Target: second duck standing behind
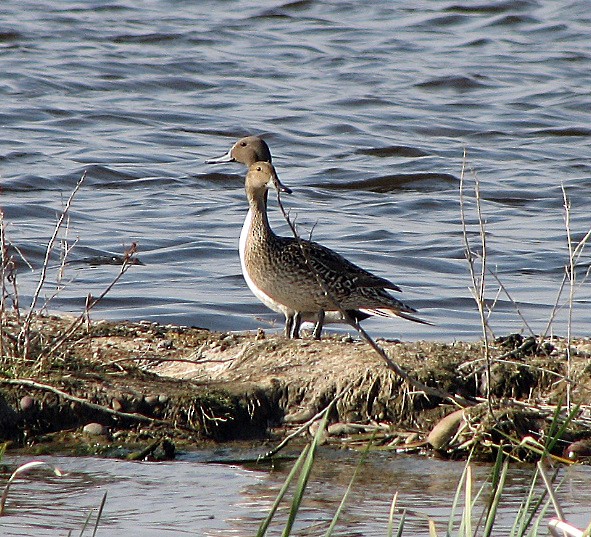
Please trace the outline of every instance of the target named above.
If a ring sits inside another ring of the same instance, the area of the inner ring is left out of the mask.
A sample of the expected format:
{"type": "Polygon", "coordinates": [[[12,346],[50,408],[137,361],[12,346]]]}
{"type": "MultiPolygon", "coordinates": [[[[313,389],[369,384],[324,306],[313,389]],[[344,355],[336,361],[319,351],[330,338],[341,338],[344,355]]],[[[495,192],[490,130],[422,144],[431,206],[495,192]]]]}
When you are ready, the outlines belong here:
{"type": "Polygon", "coordinates": [[[268,162],[255,162],[249,165],[245,186],[249,209],[240,237],[240,256],[243,274],[250,289],[267,307],[284,314],[286,320],[285,333],[287,337],[298,338],[301,321],[317,321],[313,336],[319,339],[326,314],[333,322],[344,318],[335,306],[334,300],[351,316],[359,320],[371,315],[396,316],[417,322],[426,322],[411,315],[417,311],[388,294],[387,289],[399,291],[398,287],[384,278],[378,277],[350,262],[337,253],[315,242],[289,237],[278,237],[270,227],[267,215],[267,201],[269,188],[273,187],[280,191],[291,192],[279,180],[274,167],[268,162]]]}

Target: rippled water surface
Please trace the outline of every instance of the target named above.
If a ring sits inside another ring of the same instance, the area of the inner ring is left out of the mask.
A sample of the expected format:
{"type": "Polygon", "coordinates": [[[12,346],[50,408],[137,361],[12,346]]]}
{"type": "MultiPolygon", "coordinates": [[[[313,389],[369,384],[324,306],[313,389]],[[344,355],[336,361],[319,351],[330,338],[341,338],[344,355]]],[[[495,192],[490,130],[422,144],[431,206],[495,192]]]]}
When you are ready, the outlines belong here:
{"type": "MultiPolygon", "coordinates": [[[[173,463],[145,463],[86,458],[70,458],[50,457],[41,459],[63,470],[64,477],[52,477],[47,470],[17,480],[11,489],[6,506],[8,516],[0,518],[0,532],[3,536],[34,537],[72,534],[79,535],[90,513],[90,525],[85,534],[91,534],[96,521],[96,513],[106,491],[107,497],[96,535],[151,537],[193,535],[213,537],[230,536],[245,537],[254,535],[270,508],[293,463],[288,461],[272,470],[264,466],[211,463],[230,458],[256,457],[256,453],[225,449],[212,452],[188,453],[173,463]]],[[[444,532],[452,511],[453,495],[464,467],[464,463],[373,453],[367,461],[353,487],[335,534],[341,536],[382,537],[386,535],[392,496],[398,491],[396,523],[400,521],[403,509],[407,511],[404,535],[428,536],[427,516],[434,520],[440,533],[444,532]]],[[[295,526],[297,536],[323,536],[344,494],[359,460],[359,454],[333,450],[320,450],[295,526]]],[[[591,495],[589,467],[579,466],[561,470],[557,478],[562,481],[556,497],[568,520],[582,528],[588,524],[591,495]]],[[[532,467],[513,466],[508,474],[494,535],[508,535],[516,513],[529,490],[533,473],[532,467]]],[[[287,517],[292,496],[289,492],[268,534],[279,537],[287,517]]],[[[491,467],[473,465],[475,493],[489,477],[491,467]]],[[[5,461],[11,468],[27,459],[11,458],[5,461]]],[[[543,526],[555,514],[550,507],[543,521],[543,526]]]]}
{"type": "MultiPolygon", "coordinates": [[[[36,271],[20,262],[21,304],[28,304],[58,211],[84,170],[89,174],[71,209],[67,240],[76,241],[64,279],[65,288],[50,306],[53,310],[80,312],[87,293],[99,294],[119,271],[117,266],[88,264],[88,259],[118,254],[135,241],[144,265],[133,267],[94,313],[95,317],[157,320],[224,330],[256,329],[282,323],[250,294],[241,275],[236,246],[245,210],[242,168],[237,165],[207,166],[203,160],[226,152],[234,141],[245,134],[262,134],[270,144],[281,179],[295,191],[286,202],[301,231],[403,287],[403,297],[436,326],[432,327],[395,320],[370,320],[366,325],[374,335],[412,339],[466,339],[480,336],[464,252],[458,190],[464,150],[480,182],[488,245],[488,262],[536,333],[546,328],[562,281],[567,254],[562,186],[572,201],[571,235],[578,241],[591,226],[591,95],[591,12],[587,3],[564,0],[369,2],[319,1],[191,1],[174,0],[52,1],[4,0],[0,5],[0,91],[2,96],[0,152],[1,198],[9,237],[36,271]]],[[[500,292],[491,319],[498,333],[525,329],[509,297],[500,292]]],[[[584,282],[575,292],[574,332],[589,336],[591,319],[589,284],[584,282]]],[[[467,230],[476,250],[480,249],[473,195],[474,174],[467,172],[467,230]]],[[[272,224],[280,233],[289,233],[272,202],[272,224]]],[[[552,327],[555,332],[565,333],[566,310],[561,310],[552,327]]],[[[489,276],[488,298],[495,300],[498,284],[489,276]]],[[[582,281],[590,259],[584,252],[578,277],[582,281]]],[[[52,285],[46,286],[42,299],[53,295],[52,285]]]]}

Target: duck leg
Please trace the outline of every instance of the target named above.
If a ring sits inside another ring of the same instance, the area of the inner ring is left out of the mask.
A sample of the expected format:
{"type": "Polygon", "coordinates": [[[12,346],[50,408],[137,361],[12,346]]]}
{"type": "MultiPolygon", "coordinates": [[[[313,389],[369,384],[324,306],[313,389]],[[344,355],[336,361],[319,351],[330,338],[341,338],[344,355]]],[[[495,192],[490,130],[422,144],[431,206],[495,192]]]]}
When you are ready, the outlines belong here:
{"type": "Polygon", "coordinates": [[[286,313],[285,320],[284,334],[286,338],[291,338],[292,329],[293,329],[294,316],[288,316],[286,313]]]}
{"type": "Polygon", "coordinates": [[[325,317],[325,311],[323,310],[319,310],[316,323],[313,332],[313,338],[317,340],[321,340],[321,334],[325,317]]]}
{"type": "Polygon", "coordinates": [[[289,337],[293,339],[299,339],[300,337],[300,328],[302,320],[301,318],[301,314],[300,312],[296,312],[292,318],[292,325],[291,332],[289,337]]]}
{"type": "Polygon", "coordinates": [[[284,333],[285,337],[289,339],[297,339],[300,337],[299,332],[301,324],[301,313],[297,312],[292,315],[286,315],[286,319],[284,333]]]}

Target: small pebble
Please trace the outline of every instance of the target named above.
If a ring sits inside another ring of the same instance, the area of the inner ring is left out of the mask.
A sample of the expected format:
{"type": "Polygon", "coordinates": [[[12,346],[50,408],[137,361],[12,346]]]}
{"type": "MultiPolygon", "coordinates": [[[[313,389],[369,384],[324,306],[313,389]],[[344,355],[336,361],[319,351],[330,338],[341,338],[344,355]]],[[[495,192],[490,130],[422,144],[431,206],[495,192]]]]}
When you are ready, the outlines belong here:
{"type": "Polygon", "coordinates": [[[150,395],[152,396],[146,396],[144,400],[147,405],[151,407],[155,406],[159,401],[159,396],[155,395],[150,395]]]}
{"type": "Polygon", "coordinates": [[[24,411],[30,411],[34,409],[35,405],[35,400],[30,396],[23,396],[20,401],[19,405],[21,410],[24,411]]]}
{"type": "Polygon", "coordinates": [[[168,339],[166,340],[160,341],[157,345],[158,350],[159,349],[170,350],[175,348],[174,343],[172,340],[168,339]]]}
{"type": "Polygon", "coordinates": [[[88,424],[83,427],[83,432],[91,436],[98,436],[106,434],[106,428],[100,423],[93,422],[88,424]]]}
{"type": "Polygon", "coordinates": [[[117,412],[121,412],[122,411],[124,407],[123,403],[120,399],[114,398],[111,403],[111,408],[117,412]]]}
{"type": "Polygon", "coordinates": [[[365,432],[363,428],[351,424],[340,422],[336,422],[338,423],[331,424],[327,429],[328,434],[332,436],[342,436],[365,432]]]}

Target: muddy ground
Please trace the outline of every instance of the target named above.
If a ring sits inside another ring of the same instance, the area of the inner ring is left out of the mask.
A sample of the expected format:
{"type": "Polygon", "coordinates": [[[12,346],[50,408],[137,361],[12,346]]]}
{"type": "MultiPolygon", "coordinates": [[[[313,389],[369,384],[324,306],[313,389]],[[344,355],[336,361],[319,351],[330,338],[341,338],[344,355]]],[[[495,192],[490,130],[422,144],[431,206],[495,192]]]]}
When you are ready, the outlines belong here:
{"type": "MultiPolygon", "coordinates": [[[[567,382],[566,342],[561,339],[541,342],[516,335],[497,341],[491,346],[491,405],[481,398],[486,394],[486,362],[482,343],[453,343],[377,341],[387,354],[414,379],[453,398],[429,394],[394,373],[374,351],[356,335],[331,335],[318,342],[310,339],[288,340],[274,333],[243,334],[217,333],[201,329],[145,323],[94,322],[83,325],[48,355],[44,354],[73,321],[66,317],[47,316],[35,318],[31,326],[31,347],[28,360],[18,356],[18,320],[3,320],[3,353],[0,383],[0,437],[16,446],[39,452],[52,451],[162,457],[174,457],[174,448],[196,446],[202,443],[242,440],[274,444],[326,407],[335,396],[340,396],[330,413],[329,442],[354,446],[373,436],[373,442],[382,449],[417,450],[464,457],[475,444],[484,456],[493,454],[499,442],[516,445],[526,437],[544,443],[556,404],[565,402],[567,382]]],[[[591,400],[591,340],[578,340],[571,345],[571,400],[584,405],[563,433],[555,451],[562,454],[574,440],[584,448],[590,433],[588,404],[591,400]]]]}

